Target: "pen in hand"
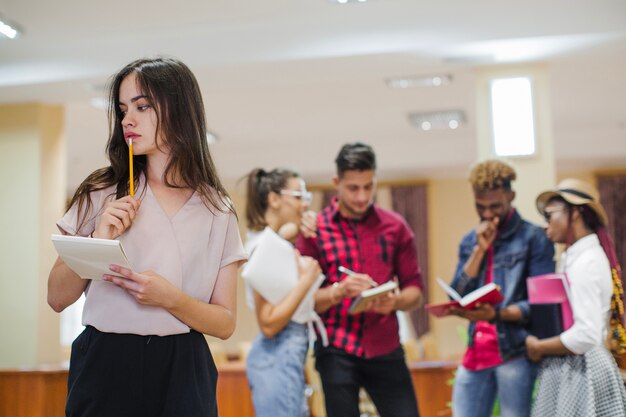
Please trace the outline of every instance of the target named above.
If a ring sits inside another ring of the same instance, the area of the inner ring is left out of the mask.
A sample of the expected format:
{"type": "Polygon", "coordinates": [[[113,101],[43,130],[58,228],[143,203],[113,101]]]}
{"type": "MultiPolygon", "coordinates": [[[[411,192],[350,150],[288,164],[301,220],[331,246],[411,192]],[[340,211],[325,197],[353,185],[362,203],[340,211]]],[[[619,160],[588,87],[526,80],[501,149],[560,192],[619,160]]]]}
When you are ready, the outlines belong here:
{"type": "MultiPolygon", "coordinates": [[[[338,269],[341,272],[345,274],[353,276],[358,274],[356,272],[349,269],[343,266],[339,266],[338,269]]],[[[371,279],[369,279],[369,282],[372,287],[374,287],[378,285],[378,283],[371,279]]]]}

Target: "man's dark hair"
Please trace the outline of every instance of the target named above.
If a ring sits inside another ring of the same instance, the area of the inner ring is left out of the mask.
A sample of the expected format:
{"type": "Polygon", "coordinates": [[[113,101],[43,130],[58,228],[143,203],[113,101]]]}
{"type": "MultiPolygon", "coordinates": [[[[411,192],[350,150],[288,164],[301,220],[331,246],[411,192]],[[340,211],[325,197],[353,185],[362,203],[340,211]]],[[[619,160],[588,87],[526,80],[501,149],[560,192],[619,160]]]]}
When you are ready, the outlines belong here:
{"type": "Polygon", "coordinates": [[[338,176],[342,177],[345,172],[351,170],[365,171],[368,170],[376,170],[376,158],[372,147],[361,142],[357,142],[353,143],[345,144],[341,149],[335,160],[338,176]]]}

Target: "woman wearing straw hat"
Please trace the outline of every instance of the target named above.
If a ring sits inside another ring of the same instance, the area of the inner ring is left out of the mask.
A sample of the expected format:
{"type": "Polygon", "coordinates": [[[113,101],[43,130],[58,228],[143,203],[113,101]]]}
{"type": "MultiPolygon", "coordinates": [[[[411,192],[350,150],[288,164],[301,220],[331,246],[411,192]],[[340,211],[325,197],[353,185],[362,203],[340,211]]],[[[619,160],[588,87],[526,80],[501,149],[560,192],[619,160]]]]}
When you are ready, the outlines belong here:
{"type": "Polygon", "coordinates": [[[530,360],[538,361],[544,358],[538,379],[537,397],[532,412],[533,416],[567,417],[578,416],[626,416],[626,391],[615,362],[604,344],[607,334],[607,325],[610,320],[612,350],[622,353],[626,347],[624,334],[621,271],[616,257],[613,243],[606,228],[607,216],[599,201],[597,192],[590,184],[574,179],[566,179],[554,190],[543,192],[537,197],[536,204],[548,224],[546,234],[553,242],[566,244],[567,249],[562,255],[560,269],[567,273],[571,288],[571,301],[574,317],[574,325],[558,336],[540,340],[531,335],[525,340],[530,360]]]}

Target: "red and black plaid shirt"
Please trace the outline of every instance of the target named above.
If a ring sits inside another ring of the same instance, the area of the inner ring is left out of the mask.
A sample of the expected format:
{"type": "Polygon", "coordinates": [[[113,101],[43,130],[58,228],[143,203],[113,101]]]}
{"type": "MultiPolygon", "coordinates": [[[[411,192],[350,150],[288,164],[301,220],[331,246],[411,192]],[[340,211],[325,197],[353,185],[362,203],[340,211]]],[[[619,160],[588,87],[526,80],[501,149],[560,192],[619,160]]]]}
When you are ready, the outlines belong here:
{"type": "MultiPolygon", "coordinates": [[[[413,234],[403,218],[398,214],[373,205],[362,219],[356,220],[345,218],[339,212],[336,198],[317,215],[317,237],[310,239],[300,238],[296,244],[302,255],[309,256],[317,259],[326,277],[323,287],[331,285],[343,278],[343,274],[337,268],[341,265],[354,271],[367,274],[380,284],[398,277],[401,289],[412,285],[421,288],[421,280],[413,234]]],[[[352,300],[347,298],[320,315],[327,329],[330,345],[351,354],[362,357],[372,357],[390,353],[400,345],[396,312],[385,315],[369,312],[353,315],[347,313],[352,300]]]]}

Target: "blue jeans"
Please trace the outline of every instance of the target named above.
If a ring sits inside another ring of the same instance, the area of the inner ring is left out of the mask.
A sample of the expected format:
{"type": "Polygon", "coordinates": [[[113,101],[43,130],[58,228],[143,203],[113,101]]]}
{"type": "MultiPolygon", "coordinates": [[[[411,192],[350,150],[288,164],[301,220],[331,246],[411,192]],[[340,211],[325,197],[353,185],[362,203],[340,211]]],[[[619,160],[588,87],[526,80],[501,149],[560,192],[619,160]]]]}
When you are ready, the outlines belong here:
{"type": "Polygon", "coordinates": [[[452,404],[454,417],[484,417],[491,416],[496,396],[500,399],[500,417],[528,417],[530,413],[533,388],[538,369],[536,364],[529,362],[526,357],[518,357],[494,367],[478,371],[470,371],[461,366],[457,370],[454,383],[452,404]]]}
{"type": "Polygon", "coordinates": [[[305,396],[304,366],[308,346],[307,325],[289,322],[287,326],[273,338],[269,339],[260,334],[255,339],[247,358],[246,372],[252,393],[252,398],[256,417],[299,417],[308,416],[308,407],[305,396]]]}

